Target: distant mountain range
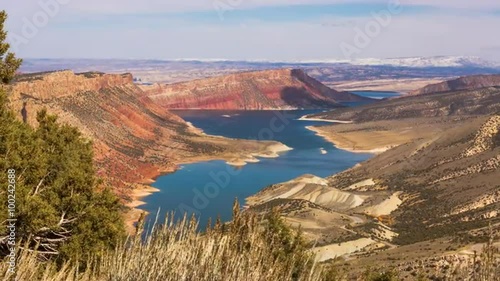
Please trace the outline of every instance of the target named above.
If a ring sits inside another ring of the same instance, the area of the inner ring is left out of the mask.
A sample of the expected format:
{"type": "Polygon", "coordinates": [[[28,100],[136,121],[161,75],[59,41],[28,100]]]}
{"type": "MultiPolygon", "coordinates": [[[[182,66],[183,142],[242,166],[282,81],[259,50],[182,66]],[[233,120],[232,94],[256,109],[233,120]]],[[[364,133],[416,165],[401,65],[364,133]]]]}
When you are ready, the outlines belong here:
{"type": "Polygon", "coordinates": [[[204,63],[227,62],[225,63],[234,62],[260,63],[279,64],[289,64],[293,65],[300,64],[348,64],[362,66],[360,65],[379,66],[419,67],[475,67],[496,68],[500,68],[500,62],[488,61],[479,57],[473,56],[438,56],[428,57],[418,56],[416,57],[390,58],[381,59],[379,58],[364,58],[352,60],[341,60],[337,59],[325,60],[307,60],[285,61],[261,60],[246,60],[246,61],[218,59],[184,59],[172,60],[179,62],[193,62],[195,61],[204,63]]]}
{"type": "Polygon", "coordinates": [[[478,57],[466,56],[439,56],[435,57],[415,57],[399,58],[377,59],[361,59],[351,62],[351,64],[358,65],[379,65],[409,67],[469,67],[500,68],[500,62],[491,62],[478,57]]]}
{"type": "Polygon", "coordinates": [[[273,61],[249,61],[209,60],[186,59],[180,60],[142,60],[120,59],[25,59],[21,68],[21,73],[27,73],[68,69],[77,72],[84,72],[98,70],[107,73],[132,73],[138,82],[170,84],[212,77],[222,76],[243,71],[254,71],[287,68],[299,68],[304,70],[308,75],[329,86],[337,87],[338,83],[356,81],[371,81],[379,79],[433,79],[444,80],[461,76],[481,74],[500,74],[500,64],[486,61],[476,57],[424,57],[381,59],[359,59],[354,61],[336,60],[308,61],[283,62],[273,61]]]}
{"type": "Polygon", "coordinates": [[[379,66],[412,67],[418,68],[427,67],[466,67],[489,68],[496,68],[500,69],[500,62],[486,60],[482,58],[474,56],[435,56],[429,57],[418,56],[414,57],[390,58],[363,58],[351,60],[334,59],[277,61],[271,60],[238,60],[216,59],[198,59],[194,58],[184,59],[85,59],[33,58],[25,59],[25,62],[21,68],[21,72],[32,72],[56,70],[62,67],[75,67],[82,68],[89,67],[97,63],[104,62],[109,63],[115,67],[124,66],[134,67],[130,63],[134,61],[135,65],[145,65],[156,66],[167,63],[171,65],[196,64],[222,64],[235,66],[240,65],[252,66],[254,67],[263,65],[280,67],[291,66],[339,65],[368,66],[379,66]]]}

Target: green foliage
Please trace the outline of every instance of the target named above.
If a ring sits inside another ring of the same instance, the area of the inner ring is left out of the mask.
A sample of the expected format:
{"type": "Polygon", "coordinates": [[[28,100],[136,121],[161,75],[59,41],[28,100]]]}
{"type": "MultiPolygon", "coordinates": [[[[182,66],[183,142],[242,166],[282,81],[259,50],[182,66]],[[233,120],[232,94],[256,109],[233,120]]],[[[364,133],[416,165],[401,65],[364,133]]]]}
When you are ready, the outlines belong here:
{"type": "Polygon", "coordinates": [[[23,60],[15,58],[15,54],[8,52],[10,46],[6,41],[7,33],[4,29],[4,25],[7,18],[7,15],[5,11],[0,11],[0,81],[3,83],[9,83],[13,78],[17,70],[21,64],[23,60]]]}
{"type": "Polygon", "coordinates": [[[296,231],[293,231],[284,221],[276,210],[272,210],[266,217],[267,222],[264,235],[268,241],[277,241],[282,247],[277,247],[273,253],[276,258],[282,260],[287,260],[292,255],[296,256],[296,263],[294,266],[294,272],[293,276],[300,276],[311,267],[313,258],[311,254],[307,252],[308,247],[300,228],[296,231]]]}
{"type": "MultiPolygon", "coordinates": [[[[56,116],[48,115],[45,110],[39,112],[37,118],[39,125],[36,130],[14,119],[6,108],[6,104],[2,104],[2,115],[0,119],[1,142],[0,149],[0,170],[15,169],[17,178],[16,187],[16,216],[18,220],[17,239],[26,240],[31,237],[35,242],[40,244],[40,252],[52,255],[58,255],[60,259],[74,258],[84,260],[92,254],[98,253],[117,244],[124,231],[120,213],[120,202],[109,190],[98,190],[99,181],[94,174],[92,144],[82,137],[76,128],[58,124],[56,116]]],[[[6,219],[6,207],[3,203],[0,207],[0,219],[6,219]]],[[[6,235],[5,229],[1,229],[1,236],[6,235]]]]}
{"type": "MultiPolygon", "coordinates": [[[[263,280],[276,281],[321,281],[321,269],[302,259],[307,249],[292,246],[294,241],[282,241],[278,238],[269,240],[271,228],[267,228],[265,221],[250,212],[240,212],[239,205],[235,204],[233,221],[224,227],[219,222],[213,227],[208,227],[204,234],[197,231],[197,221],[194,217],[189,219],[185,216],[181,221],[173,222],[173,214],[168,215],[163,225],[155,225],[151,235],[143,240],[139,235],[107,252],[97,261],[92,263],[83,271],[77,271],[77,267],[70,263],[58,268],[50,261],[46,263],[35,262],[33,257],[24,251],[23,261],[18,264],[22,280],[59,281],[99,281],[140,280],[163,281],[193,280],[206,281],[259,281],[263,280]],[[287,256],[277,256],[276,253],[286,251],[287,256]]],[[[282,222],[277,222],[278,227],[286,233],[291,233],[282,222]]],[[[2,271],[7,267],[7,263],[0,263],[0,280],[2,276],[2,271]]],[[[298,236],[292,235],[278,236],[292,238],[298,236]]]]}
{"type": "MultiPolygon", "coordinates": [[[[15,189],[16,210],[15,211],[17,244],[26,243],[31,247],[35,247],[46,257],[55,256],[60,260],[75,259],[82,261],[86,260],[91,256],[101,256],[103,251],[117,245],[124,234],[124,227],[120,213],[121,205],[116,197],[108,190],[99,190],[99,181],[94,175],[92,143],[83,138],[77,129],[68,125],[58,124],[56,116],[50,115],[44,110],[38,113],[37,118],[39,126],[35,129],[17,120],[12,111],[8,108],[5,84],[12,79],[21,62],[12,53],[8,53],[9,45],[5,42],[6,32],[2,30],[7,15],[3,10],[0,15],[0,170],[3,174],[2,184],[7,180],[7,170],[14,169],[16,178],[15,189]]],[[[6,228],[0,228],[0,254],[7,254],[5,243],[8,233],[6,228]]],[[[0,206],[0,221],[4,221],[8,218],[7,205],[3,203],[0,206]]],[[[7,190],[3,188],[0,192],[3,202],[7,202],[7,190]]]]}

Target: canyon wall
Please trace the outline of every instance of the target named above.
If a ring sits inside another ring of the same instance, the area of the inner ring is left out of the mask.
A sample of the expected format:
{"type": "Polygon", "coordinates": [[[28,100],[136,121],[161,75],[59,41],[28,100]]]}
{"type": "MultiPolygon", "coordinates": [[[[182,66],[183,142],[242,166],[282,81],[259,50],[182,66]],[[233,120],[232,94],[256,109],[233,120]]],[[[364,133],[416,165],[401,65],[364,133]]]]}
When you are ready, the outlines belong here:
{"type": "Polygon", "coordinates": [[[182,119],[158,107],[144,96],[141,90],[132,83],[131,74],[113,75],[96,73],[75,74],[69,70],[59,72],[23,75],[18,78],[11,88],[9,96],[10,105],[21,119],[33,126],[37,126],[36,117],[37,112],[44,108],[51,114],[57,114],[60,122],[77,127],[83,135],[93,141],[96,163],[98,174],[109,181],[117,192],[126,195],[135,183],[145,183],[162,171],[174,170],[175,166],[174,162],[179,156],[176,149],[190,150],[178,135],[189,133],[189,127],[182,119]]]}
{"type": "Polygon", "coordinates": [[[304,71],[295,69],[270,70],[238,73],[224,76],[166,85],[157,84],[140,86],[146,92],[148,97],[164,108],[169,109],[219,109],[244,110],[315,108],[329,108],[342,107],[338,102],[351,101],[360,101],[368,99],[346,92],[339,92],[329,88],[318,81],[308,76],[304,71]]]}
{"type": "Polygon", "coordinates": [[[257,152],[275,142],[240,141],[204,135],[177,116],[158,106],[135,84],[130,74],[112,75],[97,73],[76,74],[70,71],[20,75],[9,89],[9,105],[14,111],[19,119],[33,126],[37,126],[36,116],[38,111],[45,109],[51,114],[57,114],[59,122],[77,127],[85,137],[93,142],[97,171],[98,175],[105,179],[122,198],[128,198],[132,190],[140,184],[150,183],[153,178],[165,172],[174,171],[178,163],[199,157],[223,159],[250,151],[257,152]]]}

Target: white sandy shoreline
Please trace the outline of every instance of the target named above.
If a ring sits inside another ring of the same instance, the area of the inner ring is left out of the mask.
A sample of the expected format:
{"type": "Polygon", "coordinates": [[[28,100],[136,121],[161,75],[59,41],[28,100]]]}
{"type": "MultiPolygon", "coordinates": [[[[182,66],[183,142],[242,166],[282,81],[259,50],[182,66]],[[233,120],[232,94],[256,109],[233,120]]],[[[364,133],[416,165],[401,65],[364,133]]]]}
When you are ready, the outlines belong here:
{"type": "Polygon", "coordinates": [[[357,149],[353,149],[348,147],[342,146],[337,144],[335,140],[334,140],[329,136],[325,133],[319,129],[313,126],[306,126],[306,129],[310,130],[314,132],[319,136],[323,138],[329,142],[333,143],[336,148],[354,153],[362,153],[379,154],[384,152],[390,149],[391,147],[389,146],[371,149],[369,150],[357,149]]]}
{"type": "Polygon", "coordinates": [[[352,121],[344,121],[340,120],[326,119],[314,118],[306,117],[309,115],[305,115],[296,120],[309,121],[315,121],[324,122],[335,123],[346,124],[350,124],[354,122],[352,121]]]}
{"type": "Polygon", "coordinates": [[[226,161],[227,164],[233,166],[238,166],[238,167],[246,165],[248,163],[256,163],[260,161],[260,160],[255,157],[264,158],[277,158],[281,155],[278,154],[281,153],[292,150],[294,149],[281,143],[276,143],[278,144],[273,144],[267,147],[266,146],[266,151],[257,153],[252,153],[246,156],[245,158],[232,160],[230,161],[226,161]]]}

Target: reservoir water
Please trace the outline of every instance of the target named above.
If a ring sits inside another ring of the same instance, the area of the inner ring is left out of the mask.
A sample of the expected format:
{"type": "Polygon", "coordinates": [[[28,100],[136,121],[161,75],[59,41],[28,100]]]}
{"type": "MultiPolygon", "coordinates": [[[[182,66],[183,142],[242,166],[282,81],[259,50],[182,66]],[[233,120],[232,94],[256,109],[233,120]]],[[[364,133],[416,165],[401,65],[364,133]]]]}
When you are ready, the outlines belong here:
{"type": "MultiPolygon", "coordinates": [[[[211,161],[182,165],[180,171],[159,177],[153,186],[161,190],[145,198],[146,205],[140,207],[152,214],[156,214],[159,209],[159,222],[163,221],[166,212],[175,211],[178,219],[184,212],[196,214],[200,220],[200,229],[204,229],[209,217],[213,222],[218,215],[223,222],[231,219],[233,201],[237,198],[243,206],[245,198],[272,184],[288,181],[305,174],[311,174],[322,177],[329,176],[347,169],[369,158],[372,154],[354,153],[338,149],[333,145],[306,128],[306,126],[333,124],[322,122],[297,120],[303,115],[321,111],[317,110],[275,111],[195,111],[191,110],[173,112],[208,134],[243,139],[276,140],[294,149],[283,153],[277,158],[260,158],[258,163],[250,163],[242,167],[234,167],[229,165],[224,161],[211,161]]],[[[369,92],[371,96],[376,92],[369,92]]]]}
{"type": "Polygon", "coordinates": [[[402,94],[397,92],[383,91],[353,91],[351,92],[362,96],[369,97],[375,99],[380,99],[396,97],[401,95],[402,94]]]}

